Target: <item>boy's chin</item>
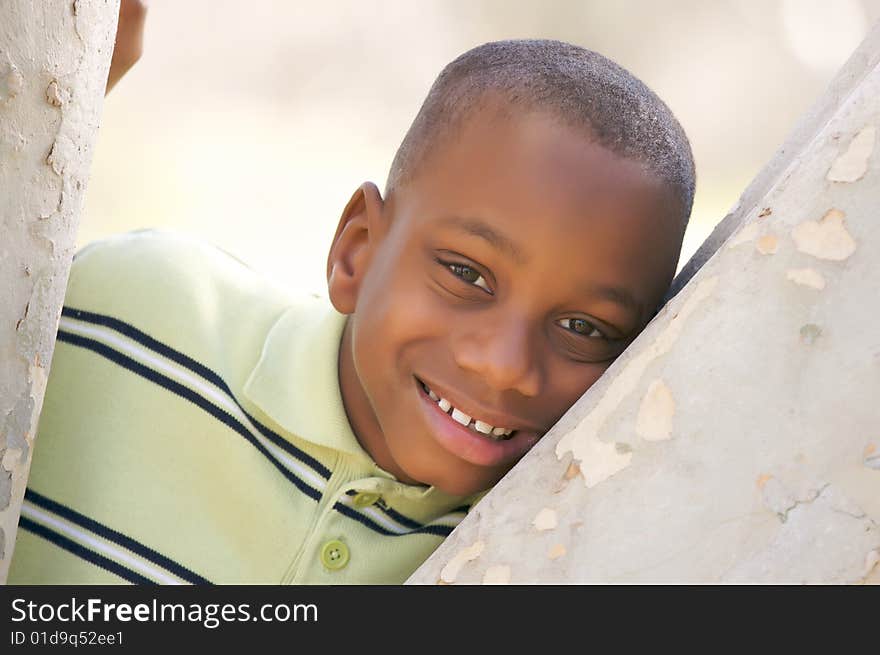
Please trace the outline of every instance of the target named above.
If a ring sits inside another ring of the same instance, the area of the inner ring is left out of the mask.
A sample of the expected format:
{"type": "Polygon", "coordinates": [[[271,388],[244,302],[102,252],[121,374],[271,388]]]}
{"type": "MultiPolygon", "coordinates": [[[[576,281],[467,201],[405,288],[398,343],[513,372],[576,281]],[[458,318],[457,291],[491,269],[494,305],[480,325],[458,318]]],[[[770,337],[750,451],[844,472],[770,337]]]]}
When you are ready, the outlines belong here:
{"type": "Polygon", "coordinates": [[[446,495],[460,497],[475,495],[491,488],[504,476],[511,467],[501,471],[496,468],[483,467],[453,459],[452,463],[446,458],[445,467],[438,467],[438,459],[424,457],[429,447],[412,453],[412,444],[406,444],[410,446],[396,453],[392,448],[392,455],[399,473],[404,475],[397,475],[397,480],[403,483],[432,487],[446,495]]]}

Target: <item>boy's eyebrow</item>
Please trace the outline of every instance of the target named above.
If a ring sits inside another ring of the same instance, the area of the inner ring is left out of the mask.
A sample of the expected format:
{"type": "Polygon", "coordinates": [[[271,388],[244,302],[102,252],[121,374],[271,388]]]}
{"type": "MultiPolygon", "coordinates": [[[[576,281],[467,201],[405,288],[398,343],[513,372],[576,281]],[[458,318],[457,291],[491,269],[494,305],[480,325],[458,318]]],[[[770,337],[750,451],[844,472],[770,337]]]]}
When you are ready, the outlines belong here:
{"type": "Polygon", "coordinates": [[[633,311],[641,318],[643,308],[641,304],[630,291],[622,287],[618,287],[605,285],[590,285],[583,288],[589,295],[606,299],[633,311]]]}
{"type": "Polygon", "coordinates": [[[512,239],[499,232],[481,219],[452,216],[443,219],[441,224],[457,227],[472,235],[483,239],[496,249],[513,257],[519,265],[526,263],[527,259],[512,239]]]}

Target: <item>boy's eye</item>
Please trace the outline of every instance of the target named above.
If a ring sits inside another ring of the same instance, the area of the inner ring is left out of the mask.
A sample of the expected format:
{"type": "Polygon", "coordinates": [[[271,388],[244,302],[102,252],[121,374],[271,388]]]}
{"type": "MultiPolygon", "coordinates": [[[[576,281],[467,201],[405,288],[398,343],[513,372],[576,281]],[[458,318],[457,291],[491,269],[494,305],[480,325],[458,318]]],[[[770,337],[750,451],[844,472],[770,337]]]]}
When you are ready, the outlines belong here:
{"type": "Polygon", "coordinates": [[[572,319],[562,319],[558,322],[561,326],[569,330],[578,334],[592,338],[606,338],[604,334],[600,331],[592,324],[584,319],[580,318],[574,318],[572,319]]]}
{"type": "Polygon", "coordinates": [[[455,276],[472,285],[483,289],[490,294],[492,293],[484,277],[476,270],[472,267],[467,265],[454,263],[444,263],[447,267],[455,276]]]}

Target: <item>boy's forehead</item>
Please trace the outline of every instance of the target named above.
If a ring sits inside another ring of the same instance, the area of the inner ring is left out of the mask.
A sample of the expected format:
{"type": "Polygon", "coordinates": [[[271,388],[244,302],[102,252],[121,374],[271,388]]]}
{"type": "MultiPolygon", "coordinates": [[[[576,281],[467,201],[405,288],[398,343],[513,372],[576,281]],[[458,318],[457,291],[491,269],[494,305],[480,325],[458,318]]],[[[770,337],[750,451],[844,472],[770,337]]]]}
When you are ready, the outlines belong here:
{"type": "Polygon", "coordinates": [[[622,156],[601,145],[585,130],[567,125],[553,114],[536,112],[507,112],[488,106],[470,116],[449,139],[434,146],[411,180],[400,191],[409,201],[419,203],[421,211],[433,209],[450,211],[513,209],[518,213],[530,209],[536,217],[553,213],[576,214],[607,212],[625,214],[643,210],[659,218],[661,214],[676,214],[674,192],[639,161],[622,156]]]}

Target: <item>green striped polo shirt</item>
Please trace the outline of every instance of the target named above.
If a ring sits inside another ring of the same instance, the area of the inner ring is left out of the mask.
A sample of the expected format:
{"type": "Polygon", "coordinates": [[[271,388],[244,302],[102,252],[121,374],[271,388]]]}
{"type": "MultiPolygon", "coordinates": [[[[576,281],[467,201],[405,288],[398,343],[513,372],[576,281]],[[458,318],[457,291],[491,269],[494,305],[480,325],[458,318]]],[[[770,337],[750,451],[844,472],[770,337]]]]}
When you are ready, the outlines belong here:
{"type": "Polygon", "coordinates": [[[403,484],[377,466],[359,444],[348,423],[339,390],[337,372],[338,349],[345,319],[325,299],[295,299],[222,250],[178,235],[145,230],[91,244],[75,257],[68,286],[9,577],[12,584],[162,583],[394,584],[403,582],[459,523],[477,497],[451,497],[432,487],[403,484]]]}

